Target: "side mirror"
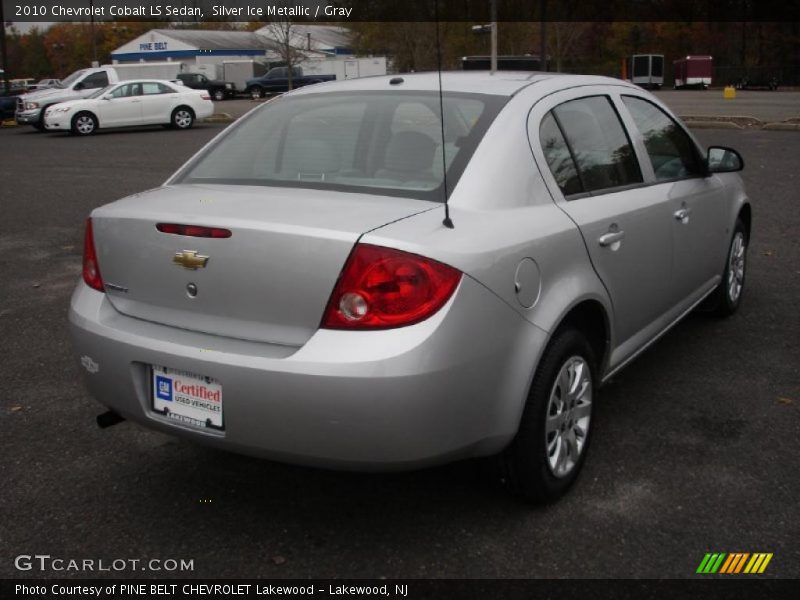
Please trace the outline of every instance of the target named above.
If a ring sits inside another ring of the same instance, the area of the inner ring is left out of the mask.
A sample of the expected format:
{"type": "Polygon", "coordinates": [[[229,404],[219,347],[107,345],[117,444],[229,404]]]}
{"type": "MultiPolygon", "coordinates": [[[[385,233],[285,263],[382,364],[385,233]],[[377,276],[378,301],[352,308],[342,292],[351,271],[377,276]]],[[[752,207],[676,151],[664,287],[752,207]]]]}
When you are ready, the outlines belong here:
{"type": "Polygon", "coordinates": [[[744,167],[744,162],[740,155],[737,151],[730,148],[718,146],[713,146],[708,148],[707,159],[708,173],[721,173],[741,171],[744,167]]]}
{"type": "Polygon", "coordinates": [[[74,89],[75,91],[79,91],[84,89],[85,88],[85,84],[83,82],[79,82],[75,84],[74,89]]]}

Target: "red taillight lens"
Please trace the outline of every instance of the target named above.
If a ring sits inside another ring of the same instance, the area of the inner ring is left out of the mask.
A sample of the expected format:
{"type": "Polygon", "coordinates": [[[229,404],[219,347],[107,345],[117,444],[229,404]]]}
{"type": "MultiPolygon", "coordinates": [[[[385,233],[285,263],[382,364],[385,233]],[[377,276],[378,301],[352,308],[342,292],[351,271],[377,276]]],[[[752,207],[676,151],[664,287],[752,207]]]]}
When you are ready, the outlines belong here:
{"type": "Polygon", "coordinates": [[[350,255],[326,308],[321,327],[333,329],[385,329],[405,326],[420,322],[437,312],[453,294],[461,278],[461,272],[449,266],[427,258],[393,249],[365,244],[358,244],[350,255]]]}
{"type": "Polygon", "coordinates": [[[201,226],[167,223],[159,223],[155,226],[159,232],[194,237],[219,238],[228,238],[232,236],[232,232],[227,229],[201,226]]]}
{"type": "Polygon", "coordinates": [[[83,260],[83,278],[86,284],[99,291],[104,291],[104,286],[100,272],[93,237],[92,221],[90,217],[86,222],[85,230],[83,260]]]}

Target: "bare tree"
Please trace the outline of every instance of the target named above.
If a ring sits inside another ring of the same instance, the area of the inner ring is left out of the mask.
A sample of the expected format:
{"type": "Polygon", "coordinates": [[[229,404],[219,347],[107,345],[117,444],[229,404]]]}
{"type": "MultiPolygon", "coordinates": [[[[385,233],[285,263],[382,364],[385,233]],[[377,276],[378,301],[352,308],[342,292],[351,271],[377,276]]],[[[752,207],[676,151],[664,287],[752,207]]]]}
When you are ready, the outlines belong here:
{"type": "Polygon", "coordinates": [[[578,41],[581,39],[588,29],[587,23],[571,22],[553,22],[549,24],[552,38],[554,43],[550,44],[553,49],[556,66],[555,70],[559,72],[563,70],[563,64],[564,60],[570,58],[576,49],[578,41]]]}
{"type": "Polygon", "coordinates": [[[298,46],[296,39],[298,35],[295,23],[289,19],[276,19],[268,23],[267,30],[269,36],[275,44],[275,49],[281,59],[286,65],[287,69],[288,87],[289,91],[293,89],[293,67],[299,62],[303,60],[306,56],[305,52],[298,46]]]}

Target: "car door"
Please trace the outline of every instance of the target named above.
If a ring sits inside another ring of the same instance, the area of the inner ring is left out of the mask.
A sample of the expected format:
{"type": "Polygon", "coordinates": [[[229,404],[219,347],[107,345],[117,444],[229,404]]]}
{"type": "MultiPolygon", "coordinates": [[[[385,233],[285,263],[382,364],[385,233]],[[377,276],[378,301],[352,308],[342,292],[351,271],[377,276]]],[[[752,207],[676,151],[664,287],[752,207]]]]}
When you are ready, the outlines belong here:
{"type": "Polygon", "coordinates": [[[627,111],[632,121],[632,135],[641,136],[646,155],[652,168],[654,189],[669,199],[672,214],[673,244],[673,284],[671,288],[676,306],[690,305],[714,287],[722,270],[727,235],[724,214],[724,187],[717,176],[707,174],[704,156],[690,136],[667,111],[648,98],[633,94],[621,94],[621,111],[627,111]]]}
{"type": "Polygon", "coordinates": [[[141,85],[137,83],[128,83],[119,86],[103,97],[98,109],[101,127],[113,127],[135,125],[140,124],[142,119],[141,106],[141,85]]]}
{"type": "Polygon", "coordinates": [[[179,96],[178,92],[159,82],[142,82],[142,94],[141,98],[142,118],[142,124],[163,124],[169,122],[172,108],[179,96]]]}
{"type": "Polygon", "coordinates": [[[611,358],[611,367],[628,357],[657,330],[670,304],[669,290],[672,266],[671,202],[664,194],[647,186],[637,155],[609,92],[594,86],[585,86],[547,96],[536,104],[529,115],[528,128],[535,159],[556,204],[570,217],[580,230],[593,267],[607,289],[613,305],[615,346],[618,350],[611,358]]]}

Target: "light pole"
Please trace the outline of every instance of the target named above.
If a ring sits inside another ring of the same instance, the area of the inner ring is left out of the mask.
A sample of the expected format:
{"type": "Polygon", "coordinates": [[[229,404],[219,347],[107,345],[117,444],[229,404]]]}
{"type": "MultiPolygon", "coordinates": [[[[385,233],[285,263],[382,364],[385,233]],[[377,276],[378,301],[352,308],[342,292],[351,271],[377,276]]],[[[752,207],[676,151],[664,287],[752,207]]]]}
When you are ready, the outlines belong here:
{"type": "Polygon", "coordinates": [[[63,50],[65,49],[65,45],[62,43],[53,43],[52,46],[53,50],[58,53],[60,66],[58,73],[58,77],[62,78],[66,76],[65,69],[65,63],[63,55],[63,50]]]}
{"type": "Polygon", "coordinates": [[[491,22],[491,64],[490,71],[493,75],[497,70],[497,11],[496,0],[490,0],[491,22]]]}
{"type": "Polygon", "coordinates": [[[90,0],[90,21],[92,52],[92,66],[95,67],[99,66],[97,59],[97,54],[95,34],[95,24],[93,6],[93,0],[90,0]]]}
{"type": "Polygon", "coordinates": [[[2,54],[2,64],[3,74],[2,78],[3,88],[6,93],[8,93],[10,88],[8,69],[8,61],[4,15],[2,2],[0,0],[0,51],[2,54]]]}
{"type": "Polygon", "coordinates": [[[547,62],[546,28],[546,8],[547,0],[540,0],[540,71],[548,71],[547,62]]]}

